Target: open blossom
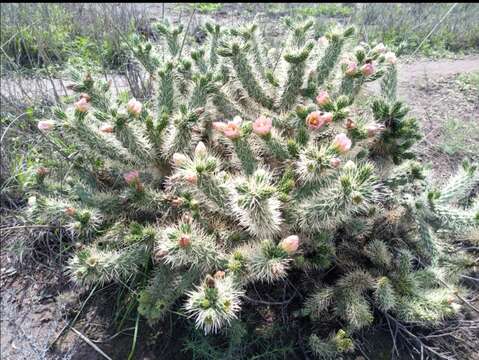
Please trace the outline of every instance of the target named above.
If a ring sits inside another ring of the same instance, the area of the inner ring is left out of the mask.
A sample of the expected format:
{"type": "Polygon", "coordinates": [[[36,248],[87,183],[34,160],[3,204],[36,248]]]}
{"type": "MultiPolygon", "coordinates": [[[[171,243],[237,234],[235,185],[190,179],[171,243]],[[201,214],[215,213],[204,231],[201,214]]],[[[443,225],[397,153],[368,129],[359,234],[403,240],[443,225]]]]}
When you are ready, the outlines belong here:
{"type": "Polygon", "coordinates": [[[372,123],[372,124],[367,125],[366,130],[367,128],[368,136],[369,137],[373,137],[380,132],[385,128],[384,125],[376,123],[372,123]]]}
{"type": "Polygon", "coordinates": [[[187,157],[184,155],[180,153],[174,153],[172,157],[173,163],[174,165],[178,167],[185,163],[187,161],[187,157]]]}
{"type": "Polygon", "coordinates": [[[279,245],[283,250],[289,254],[292,254],[297,251],[297,250],[299,246],[299,240],[298,236],[295,235],[291,235],[281,241],[279,245]]]}
{"type": "Polygon", "coordinates": [[[385,57],[385,61],[390,64],[396,64],[397,60],[396,54],[393,52],[388,52],[383,56],[385,57]]]}
{"type": "Polygon", "coordinates": [[[339,167],[341,163],[341,159],[336,157],[335,157],[330,160],[330,166],[334,168],[338,168],[339,167]]]}
{"type": "Polygon", "coordinates": [[[337,148],[337,150],[341,152],[342,153],[344,153],[350,150],[352,143],[350,139],[348,138],[346,134],[342,133],[339,133],[335,138],[332,145],[337,148]]]}
{"type": "Polygon", "coordinates": [[[327,91],[320,91],[317,97],[316,98],[317,103],[321,106],[323,106],[328,104],[332,101],[331,100],[327,91]]]}
{"type": "Polygon", "coordinates": [[[257,134],[257,135],[264,136],[270,133],[272,126],[272,121],[271,119],[264,116],[259,116],[255,121],[252,126],[253,126],[253,132],[257,134]]]}
{"type": "Polygon", "coordinates": [[[135,170],[136,171],[131,171],[124,174],[123,176],[126,182],[130,185],[130,184],[139,183],[140,179],[139,178],[139,172],[135,170]]]}
{"type": "Polygon", "coordinates": [[[55,122],[52,120],[42,120],[44,121],[39,121],[37,125],[38,129],[41,130],[46,131],[51,130],[54,128],[55,122]]]}
{"type": "Polygon", "coordinates": [[[138,116],[141,112],[142,110],[142,106],[141,102],[140,102],[133,98],[132,100],[131,98],[127,104],[127,111],[134,116],[138,116]]]}
{"type": "Polygon", "coordinates": [[[103,124],[99,129],[101,132],[106,133],[113,133],[114,129],[112,125],[108,124],[103,124]]]}
{"type": "Polygon", "coordinates": [[[355,75],[357,71],[357,64],[353,61],[351,61],[347,63],[347,66],[345,72],[346,75],[351,76],[355,75]]]}
{"type": "Polygon", "coordinates": [[[326,124],[331,123],[333,119],[333,114],[329,112],[325,112],[315,111],[309,114],[306,119],[306,123],[309,128],[315,130],[320,128],[326,124]]]}
{"type": "Polygon", "coordinates": [[[373,74],[375,70],[373,64],[371,63],[366,63],[361,67],[361,71],[364,76],[369,76],[373,74]]]}
{"type": "Polygon", "coordinates": [[[197,145],[195,149],[195,156],[198,157],[202,157],[206,156],[207,152],[206,146],[205,146],[203,142],[200,141],[197,145]]]}
{"type": "Polygon", "coordinates": [[[240,117],[236,117],[233,119],[234,120],[227,123],[225,128],[223,129],[223,133],[227,138],[231,139],[235,139],[239,137],[240,137],[241,133],[240,131],[240,127],[242,120],[240,117]]]}
{"type": "Polygon", "coordinates": [[[74,103],[75,109],[79,112],[83,113],[88,111],[90,107],[90,103],[88,99],[85,97],[81,97],[78,101],[74,103]]]}
{"type": "Polygon", "coordinates": [[[386,50],[386,48],[383,43],[380,43],[373,48],[373,52],[382,53],[384,53],[386,50]]]}
{"type": "Polygon", "coordinates": [[[222,122],[213,122],[212,125],[213,129],[217,130],[215,131],[223,132],[225,129],[227,125],[226,123],[222,122]]]}

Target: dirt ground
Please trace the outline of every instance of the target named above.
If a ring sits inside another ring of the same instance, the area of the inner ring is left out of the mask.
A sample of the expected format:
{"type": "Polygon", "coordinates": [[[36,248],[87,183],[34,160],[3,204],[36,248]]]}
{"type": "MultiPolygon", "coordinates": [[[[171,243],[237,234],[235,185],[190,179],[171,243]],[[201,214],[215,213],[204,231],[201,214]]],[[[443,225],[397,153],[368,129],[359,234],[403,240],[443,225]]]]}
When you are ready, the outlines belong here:
{"type": "MultiPolygon", "coordinates": [[[[1,359],[9,360],[64,359],[88,360],[105,359],[97,350],[100,349],[112,359],[127,359],[133,333],[131,328],[124,334],[114,334],[109,329],[108,317],[96,311],[102,304],[94,299],[86,306],[81,318],[73,327],[93,343],[89,344],[77,333],[67,328],[57,342],[54,351],[49,351],[49,345],[75,315],[75,311],[66,312],[64,304],[74,304],[73,309],[78,311],[81,303],[89,294],[77,294],[62,274],[39,264],[36,269],[24,271],[15,267],[14,260],[5,250],[6,236],[1,235],[2,246],[0,276],[1,293],[1,359]],[[115,335],[115,341],[108,340],[115,335]],[[92,345],[99,347],[94,349],[92,345]]],[[[439,181],[453,171],[462,157],[467,155],[479,161],[479,89],[464,89],[458,81],[458,74],[479,72],[479,55],[474,55],[455,60],[421,60],[399,65],[399,81],[398,94],[411,108],[412,114],[420,120],[425,136],[416,147],[420,159],[431,164],[432,171],[439,181]],[[467,148],[460,147],[454,152],[443,147],[444,140],[452,140],[452,135],[458,135],[459,141],[466,142],[467,148]],[[449,133],[444,131],[444,125],[448,118],[463,124],[449,133]]],[[[237,7],[227,3],[221,11],[215,14],[215,19],[225,24],[239,11],[237,7]]],[[[150,351],[145,344],[140,344],[133,359],[167,359],[150,351]]],[[[147,4],[152,18],[160,19],[163,11],[161,4],[147,4]]],[[[188,13],[166,4],[166,11],[178,18],[187,17],[188,13]]],[[[251,19],[257,14],[253,12],[246,12],[251,19]]],[[[208,20],[208,16],[204,16],[200,21],[208,20]]],[[[271,35],[275,31],[272,24],[271,35]]]]}

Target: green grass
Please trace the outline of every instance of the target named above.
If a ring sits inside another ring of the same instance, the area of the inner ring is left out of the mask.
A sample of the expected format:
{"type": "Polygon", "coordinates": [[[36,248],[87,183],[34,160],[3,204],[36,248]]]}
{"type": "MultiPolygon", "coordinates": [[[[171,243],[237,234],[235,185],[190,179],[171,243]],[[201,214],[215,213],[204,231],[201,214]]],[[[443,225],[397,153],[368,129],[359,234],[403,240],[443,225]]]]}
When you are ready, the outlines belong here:
{"type": "Polygon", "coordinates": [[[352,12],[352,8],[341,5],[343,4],[329,3],[321,4],[314,6],[308,6],[300,7],[294,10],[300,15],[307,16],[312,16],[317,17],[315,16],[342,17],[349,16],[352,12]]]}
{"type": "Polygon", "coordinates": [[[223,4],[221,3],[198,3],[197,6],[197,10],[201,13],[213,13],[222,9],[223,8],[223,4]]]}
{"type": "Polygon", "coordinates": [[[459,75],[456,81],[456,83],[461,91],[469,91],[477,93],[475,94],[479,93],[479,71],[474,71],[476,72],[464,73],[459,75]]]}
{"type": "Polygon", "coordinates": [[[459,119],[453,118],[447,118],[443,124],[440,139],[438,143],[439,148],[445,153],[450,156],[454,156],[458,155],[463,156],[476,156],[479,152],[479,128],[471,123],[467,123],[459,119]]]}

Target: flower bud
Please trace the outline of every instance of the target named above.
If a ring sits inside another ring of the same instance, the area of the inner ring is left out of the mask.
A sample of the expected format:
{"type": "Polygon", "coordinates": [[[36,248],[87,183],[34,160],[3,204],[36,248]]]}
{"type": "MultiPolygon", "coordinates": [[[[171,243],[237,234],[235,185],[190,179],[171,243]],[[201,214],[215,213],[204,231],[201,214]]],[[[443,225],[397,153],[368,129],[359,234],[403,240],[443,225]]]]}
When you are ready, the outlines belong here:
{"type": "Polygon", "coordinates": [[[377,134],[381,132],[385,128],[384,125],[376,123],[371,123],[373,124],[369,124],[366,128],[368,133],[368,137],[373,137],[377,134]]]}
{"type": "Polygon", "coordinates": [[[392,65],[396,64],[397,60],[396,54],[393,52],[387,52],[384,56],[386,62],[392,65]]]}
{"type": "Polygon", "coordinates": [[[200,141],[197,145],[195,149],[195,157],[205,157],[207,153],[207,151],[206,147],[203,142],[200,141]]]}
{"type": "Polygon", "coordinates": [[[281,241],[279,245],[286,253],[291,254],[292,254],[297,251],[297,250],[299,246],[299,237],[295,235],[291,235],[281,241]]]}
{"type": "Polygon", "coordinates": [[[185,234],[183,234],[178,241],[178,245],[182,248],[186,248],[191,245],[191,240],[189,236],[185,234]]]}
{"type": "Polygon", "coordinates": [[[39,176],[43,177],[50,173],[50,170],[47,168],[43,167],[39,167],[36,171],[36,174],[39,176]]]}
{"type": "Polygon", "coordinates": [[[142,110],[142,106],[141,102],[140,102],[133,98],[132,100],[131,98],[127,104],[127,110],[130,114],[134,116],[138,116],[141,112],[142,110]]]}
{"type": "Polygon", "coordinates": [[[37,125],[38,129],[44,131],[48,131],[53,129],[55,125],[55,122],[52,120],[42,120],[44,121],[39,121],[37,125]]]}
{"type": "Polygon", "coordinates": [[[65,209],[65,213],[70,216],[72,217],[75,216],[76,212],[76,209],[73,207],[68,207],[65,209]]]}
{"type": "Polygon", "coordinates": [[[332,101],[331,100],[327,91],[320,91],[317,97],[316,98],[317,103],[321,106],[323,106],[328,104],[332,101]]]}
{"type": "Polygon", "coordinates": [[[192,173],[190,174],[189,174],[185,176],[185,180],[189,183],[194,185],[197,184],[197,175],[192,173]]]}
{"type": "Polygon", "coordinates": [[[350,118],[349,117],[346,121],[345,128],[349,130],[356,128],[356,123],[350,118]]]}
{"type": "Polygon", "coordinates": [[[106,133],[113,133],[114,129],[115,128],[111,125],[109,124],[106,124],[102,125],[99,129],[101,132],[106,133]]]}
{"type": "Polygon", "coordinates": [[[225,276],[225,272],[223,271],[218,271],[214,274],[214,278],[217,279],[223,279],[225,276]]]}
{"type": "Polygon", "coordinates": [[[76,111],[81,112],[79,113],[84,113],[88,111],[90,107],[90,103],[86,98],[82,97],[76,102],[74,104],[76,111]]]}
{"type": "Polygon", "coordinates": [[[330,160],[330,166],[333,168],[337,168],[339,167],[341,163],[341,159],[336,157],[335,157],[330,160]]]}
{"type": "Polygon", "coordinates": [[[368,76],[372,75],[375,71],[373,64],[370,62],[365,64],[361,67],[361,71],[364,76],[368,76]]]}
{"type": "Polygon", "coordinates": [[[174,153],[172,157],[173,163],[176,167],[180,167],[182,165],[187,161],[187,157],[184,155],[180,153],[174,153]]]}
{"type": "Polygon", "coordinates": [[[347,66],[345,72],[346,75],[351,76],[355,75],[357,72],[357,64],[353,61],[351,61],[347,63],[347,66]]]}
{"type": "Polygon", "coordinates": [[[123,176],[125,180],[128,185],[133,184],[139,183],[140,181],[139,176],[139,172],[137,171],[132,171],[125,173],[123,176]]]}

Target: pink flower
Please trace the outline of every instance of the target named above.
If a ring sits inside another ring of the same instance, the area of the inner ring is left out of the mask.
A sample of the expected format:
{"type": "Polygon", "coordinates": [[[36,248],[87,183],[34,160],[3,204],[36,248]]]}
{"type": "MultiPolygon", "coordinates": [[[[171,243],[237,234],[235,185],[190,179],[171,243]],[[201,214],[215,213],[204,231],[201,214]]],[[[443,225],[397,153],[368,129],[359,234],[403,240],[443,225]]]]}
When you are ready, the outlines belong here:
{"type": "Polygon", "coordinates": [[[356,74],[357,70],[357,64],[353,61],[351,61],[347,63],[347,67],[345,71],[345,74],[349,76],[352,76],[356,74]]]}
{"type": "Polygon", "coordinates": [[[393,52],[388,52],[383,56],[385,57],[385,61],[390,64],[396,64],[397,60],[396,54],[393,52]]]}
{"type": "Polygon", "coordinates": [[[325,112],[321,114],[321,116],[325,123],[328,124],[332,123],[333,119],[333,114],[330,112],[325,112]]]}
{"type": "Polygon", "coordinates": [[[380,132],[385,129],[384,125],[376,123],[371,123],[373,124],[369,124],[366,128],[368,133],[368,137],[373,137],[380,132]]]}
{"type": "Polygon", "coordinates": [[[133,184],[139,183],[140,181],[139,176],[139,172],[135,170],[136,171],[131,171],[124,174],[123,176],[125,180],[128,185],[133,184]]]}
{"type": "Polygon", "coordinates": [[[352,129],[356,128],[356,123],[350,118],[349,117],[346,121],[345,127],[349,130],[352,129]]]}
{"type": "Polygon", "coordinates": [[[134,116],[138,116],[141,112],[142,110],[142,106],[141,102],[140,102],[133,98],[132,100],[131,98],[127,104],[127,110],[130,114],[134,116]]]}
{"type": "Polygon", "coordinates": [[[36,172],[37,175],[40,176],[45,176],[50,173],[50,170],[47,168],[43,167],[39,167],[36,172]]]}
{"type": "Polygon", "coordinates": [[[335,157],[330,160],[330,166],[334,168],[338,168],[339,167],[341,163],[341,159],[336,157],[335,157]]]}
{"type": "Polygon", "coordinates": [[[197,175],[193,173],[192,173],[185,175],[185,180],[189,183],[194,185],[197,184],[197,175]]]}
{"type": "Polygon", "coordinates": [[[327,105],[328,104],[332,101],[331,100],[327,91],[320,91],[317,97],[316,98],[317,103],[321,106],[327,105]]]}
{"type": "Polygon", "coordinates": [[[240,117],[236,116],[233,120],[227,123],[225,128],[224,128],[223,132],[226,137],[230,139],[235,139],[239,137],[240,137],[241,133],[240,132],[240,126],[242,122],[242,120],[240,117]]]}
{"type": "Polygon", "coordinates": [[[65,213],[70,216],[72,217],[75,216],[76,212],[76,209],[73,207],[68,207],[65,209],[65,213]]]}
{"type": "Polygon", "coordinates": [[[78,112],[83,113],[88,111],[90,107],[90,104],[87,98],[85,97],[81,97],[78,101],[74,103],[75,108],[78,112]]]}
{"type": "Polygon", "coordinates": [[[195,156],[198,157],[202,157],[206,156],[207,152],[206,146],[205,146],[203,142],[200,141],[197,145],[195,149],[195,156]]]}
{"type": "Polygon", "coordinates": [[[44,121],[39,121],[37,125],[38,129],[44,131],[48,131],[53,129],[55,124],[56,123],[52,120],[42,120],[44,121]]]}
{"type": "Polygon", "coordinates": [[[257,118],[253,124],[253,132],[260,136],[264,136],[270,133],[272,126],[272,121],[271,119],[264,116],[261,116],[257,118]]]}
{"type": "Polygon", "coordinates": [[[325,120],[322,117],[322,112],[318,111],[314,111],[309,114],[306,119],[306,123],[309,128],[313,130],[316,130],[320,128],[325,124],[325,120]]]}
{"type": "Polygon", "coordinates": [[[222,122],[213,122],[212,125],[213,129],[217,130],[215,131],[223,132],[227,126],[226,123],[222,122]]]}
{"type": "Polygon", "coordinates": [[[350,139],[348,138],[346,134],[342,133],[339,133],[335,138],[332,144],[332,146],[336,148],[339,152],[344,153],[350,150],[352,143],[350,139]]]}
{"type": "Polygon", "coordinates": [[[326,36],[323,36],[319,38],[318,43],[320,46],[324,46],[325,47],[329,45],[329,41],[326,36]]]}
{"type": "Polygon", "coordinates": [[[283,250],[289,254],[292,254],[297,251],[297,250],[299,246],[299,240],[298,236],[295,235],[291,235],[281,241],[279,245],[283,250]]]}
{"type": "Polygon", "coordinates": [[[386,48],[383,43],[380,43],[373,48],[373,52],[382,53],[384,53],[386,50],[386,48]]]}
{"type": "Polygon", "coordinates": [[[361,67],[361,71],[364,76],[369,76],[373,74],[375,70],[373,64],[371,63],[366,63],[361,67]]]}
{"type": "Polygon", "coordinates": [[[113,133],[114,129],[112,125],[108,124],[103,124],[105,125],[102,125],[99,129],[101,132],[106,133],[113,133]]]}
{"type": "Polygon", "coordinates": [[[187,157],[184,155],[180,153],[174,153],[172,157],[173,163],[176,167],[178,167],[185,163],[187,161],[187,157]]]}

